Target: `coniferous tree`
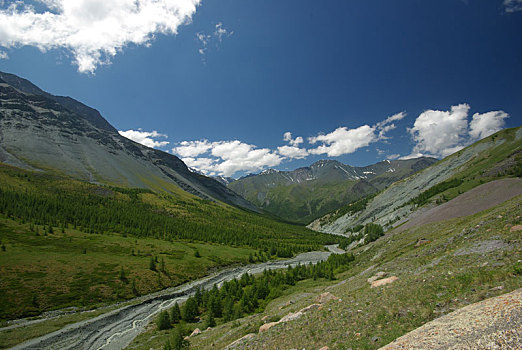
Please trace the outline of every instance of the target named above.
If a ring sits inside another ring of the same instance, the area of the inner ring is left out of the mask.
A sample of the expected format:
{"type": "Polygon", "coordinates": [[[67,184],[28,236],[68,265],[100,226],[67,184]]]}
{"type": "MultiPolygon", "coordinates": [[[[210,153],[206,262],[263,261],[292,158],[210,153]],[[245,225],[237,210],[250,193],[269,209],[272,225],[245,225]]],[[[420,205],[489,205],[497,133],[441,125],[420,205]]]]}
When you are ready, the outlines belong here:
{"type": "Polygon", "coordinates": [[[192,297],[189,297],[185,303],[183,309],[182,316],[184,321],[188,322],[192,322],[198,316],[199,312],[196,300],[192,297]]]}
{"type": "Polygon", "coordinates": [[[159,316],[157,320],[157,325],[159,330],[164,330],[172,328],[169,315],[167,311],[162,311],[159,315],[159,316]]]}
{"type": "Polygon", "coordinates": [[[177,302],[176,302],[171,310],[170,316],[171,322],[172,323],[178,323],[181,319],[181,311],[177,302]]]}

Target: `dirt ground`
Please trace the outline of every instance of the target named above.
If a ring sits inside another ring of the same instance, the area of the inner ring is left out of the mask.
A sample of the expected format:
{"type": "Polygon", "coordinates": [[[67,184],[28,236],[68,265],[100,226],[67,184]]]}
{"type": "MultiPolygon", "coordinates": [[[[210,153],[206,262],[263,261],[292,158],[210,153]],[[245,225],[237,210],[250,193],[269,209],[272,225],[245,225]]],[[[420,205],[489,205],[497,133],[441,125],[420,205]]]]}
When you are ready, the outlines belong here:
{"type": "Polygon", "coordinates": [[[457,217],[468,216],[493,207],[506,201],[512,198],[522,194],[522,180],[517,178],[505,178],[507,179],[496,180],[479,186],[443,204],[418,214],[413,214],[409,221],[396,229],[395,232],[401,232],[407,229],[429,223],[437,222],[457,217]]]}

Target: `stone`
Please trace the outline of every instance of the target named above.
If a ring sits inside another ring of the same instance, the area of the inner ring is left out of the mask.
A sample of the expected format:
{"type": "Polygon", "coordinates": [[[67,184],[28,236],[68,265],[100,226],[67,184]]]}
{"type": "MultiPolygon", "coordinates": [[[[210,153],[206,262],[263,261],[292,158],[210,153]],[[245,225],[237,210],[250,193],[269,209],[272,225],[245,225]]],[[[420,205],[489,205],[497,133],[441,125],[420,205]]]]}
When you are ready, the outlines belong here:
{"type": "Polygon", "coordinates": [[[397,280],[398,280],[398,277],[396,276],[391,276],[391,277],[378,280],[372,282],[371,284],[371,288],[374,288],[392,283],[397,280]]]}
{"type": "Polygon", "coordinates": [[[269,323],[263,324],[259,329],[259,333],[260,333],[264,332],[268,330],[279,323],[280,322],[271,322],[269,323]]]}
{"type": "Polygon", "coordinates": [[[511,232],[519,231],[522,230],[522,225],[514,225],[516,226],[512,226],[510,229],[511,232]]]}
{"type": "Polygon", "coordinates": [[[319,303],[319,304],[323,304],[331,300],[336,300],[338,299],[336,296],[329,292],[325,292],[318,296],[315,301],[319,303]]]}
{"type": "Polygon", "coordinates": [[[200,334],[203,332],[198,328],[196,328],[190,335],[189,337],[192,337],[200,334]]]}
{"type": "Polygon", "coordinates": [[[380,271],[373,276],[369,278],[368,278],[367,282],[371,284],[376,280],[380,279],[386,276],[387,274],[386,272],[380,271]]]}
{"type": "Polygon", "coordinates": [[[312,304],[300,310],[301,313],[305,313],[309,311],[320,307],[322,305],[318,304],[312,304]]]}
{"type": "Polygon", "coordinates": [[[329,350],[329,347],[327,346],[325,346],[319,349],[320,350],[329,350]]]}
{"type": "Polygon", "coordinates": [[[252,338],[256,336],[256,334],[254,333],[250,333],[246,335],[239,339],[238,339],[227,346],[225,349],[229,349],[240,343],[252,338]]]}
{"type": "Polygon", "coordinates": [[[297,319],[301,317],[304,314],[300,311],[299,311],[295,313],[290,313],[282,318],[281,319],[279,322],[281,323],[284,322],[292,321],[297,319]]]}
{"type": "Polygon", "coordinates": [[[418,247],[422,245],[430,243],[430,241],[426,239],[419,239],[419,240],[415,245],[415,247],[418,247]]]}

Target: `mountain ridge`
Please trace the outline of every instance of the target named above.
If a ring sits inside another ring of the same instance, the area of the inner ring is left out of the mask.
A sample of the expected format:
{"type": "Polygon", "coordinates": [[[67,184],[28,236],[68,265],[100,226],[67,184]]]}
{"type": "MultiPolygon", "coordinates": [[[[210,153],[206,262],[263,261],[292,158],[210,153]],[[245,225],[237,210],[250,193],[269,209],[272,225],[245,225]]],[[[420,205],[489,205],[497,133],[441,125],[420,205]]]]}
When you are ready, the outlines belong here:
{"type": "Polygon", "coordinates": [[[288,220],[303,223],[308,223],[314,219],[366,195],[377,192],[396,181],[436,162],[436,158],[422,157],[417,159],[403,160],[386,160],[366,166],[358,167],[347,165],[335,160],[324,159],[316,162],[307,167],[303,167],[290,171],[281,171],[273,169],[268,169],[258,174],[251,174],[229,183],[228,187],[259,207],[269,212],[288,220]]]}
{"type": "Polygon", "coordinates": [[[170,191],[173,185],[201,198],[220,201],[254,211],[258,211],[256,207],[232,191],[213,179],[191,172],[181,160],[172,154],[144,146],[122,136],[103,118],[99,112],[69,97],[55,96],[45,92],[27,80],[12,74],[0,72],[0,161],[16,166],[21,166],[26,168],[60,172],[81,180],[96,183],[170,191]]]}

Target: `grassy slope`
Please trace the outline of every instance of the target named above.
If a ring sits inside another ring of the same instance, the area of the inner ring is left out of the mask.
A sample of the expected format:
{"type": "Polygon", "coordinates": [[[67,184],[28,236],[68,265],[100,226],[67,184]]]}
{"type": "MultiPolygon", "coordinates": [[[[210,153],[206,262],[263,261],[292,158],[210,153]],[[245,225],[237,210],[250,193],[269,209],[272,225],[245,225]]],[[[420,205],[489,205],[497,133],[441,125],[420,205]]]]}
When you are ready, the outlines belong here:
{"type": "MultiPolygon", "coordinates": [[[[242,319],[239,326],[232,327],[232,323],[224,324],[191,339],[191,348],[198,349],[212,348],[221,349],[240,337],[257,329],[264,315],[280,317],[314,303],[316,296],[327,289],[342,300],[330,302],[320,310],[310,311],[298,320],[278,325],[266,332],[258,335],[247,344],[248,349],[305,348],[315,349],[327,345],[332,349],[375,349],[435,318],[469,304],[522,287],[522,244],[519,231],[510,231],[511,227],[522,222],[519,215],[522,202],[522,195],[492,209],[470,216],[413,228],[396,235],[391,232],[377,241],[356,250],[356,260],[352,269],[340,275],[337,282],[315,281],[304,281],[286,291],[286,295],[273,301],[262,314],[242,319]],[[366,280],[379,271],[385,271],[390,276],[398,276],[399,280],[388,286],[371,289],[366,280]],[[428,243],[416,247],[419,239],[427,239],[428,243]],[[295,303],[285,307],[290,299],[295,303]]],[[[130,348],[142,349],[159,348],[168,336],[168,331],[158,332],[151,326],[149,332],[141,335],[130,348]]]]}
{"type": "Polygon", "coordinates": [[[5,211],[0,213],[0,244],[5,246],[5,251],[0,251],[0,297],[0,319],[11,319],[38,314],[45,311],[72,306],[87,306],[123,300],[200,277],[217,267],[249,262],[249,255],[261,254],[265,260],[270,253],[261,251],[270,247],[289,247],[293,252],[320,249],[325,242],[333,240],[329,235],[319,235],[300,226],[291,225],[226,205],[202,200],[172,186],[169,193],[116,188],[94,185],[59,176],[32,172],[0,165],[0,188],[3,196],[16,195],[5,211]],[[75,217],[69,218],[62,232],[65,213],[78,201],[85,201],[74,209],[77,216],[89,221],[73,224],[75,217]],[[151,257],[158,258],[158,271],[164,259],[166,272],[151,271],[149,267],[151,257]],[[49,214],[53,222],[53,233],[45,235],[49,214]],[[50,199],[50,207],[35,204],[42,199],[50,199]],[[127,278],[122,282],[119,277],[122,267],[127,278]],[[24,206],[23,216],[16,216],[17,209],[24,206]],[[173,229],[157,224],[161,219],[173,229]],[[29,198],[30,202],[22,202],[21,197],[29,198]],[[202,258],[194,257],[197,249],[202,258]]]}
{"type": "MultiPolygon", "coordinates": [[[[474,157],[458,169],[455,174],[449,177],[446,181],[457,179],[463,180],[460,185],[435,194],[431,198],[428,202],[428,205],[438,200],[447,201],[479,185],[501,177],[522,176],[522,138],[516,139],[516,134],[520,132],[520,127],[503,130],[476,143],[465,149],[471,149],[477,146],[480,150],[484,145],[486,149],[481,151],[474,157]]],[[[324,216],[318,220],[322,225],[331,223],[350,210],[350,205],[347,205],[330,214],[324,216]]],[[[466,150],[461,150],[435,164],[433,167],[444,162],[448,162],[452,158],[458,158],[466,150]]],[[[398,186],[408,182],[411,178],[407,178],[396,182],[393,186],[398,186]]],[[[429,168],[411,176],[414,177],[420,176],[424,172],[430,172],[429,168]]],[[[387,207],[393,207],[396,205],[388,203],[387,207]]],[[[382,224],[393,224],[392,220],[382,224]]],[[[380,197],[376,196],[374,200],[379,201],[380,197]]],[[[354,224],[360,223],[355,220],[354,224]]],[[[405,202],[402,207],[407,206],[405,202]]],[[[427,186],[424,190],[428,190],[427,186]]],[[[400,200],[403,198],[396,198],[400,200]]]]}

